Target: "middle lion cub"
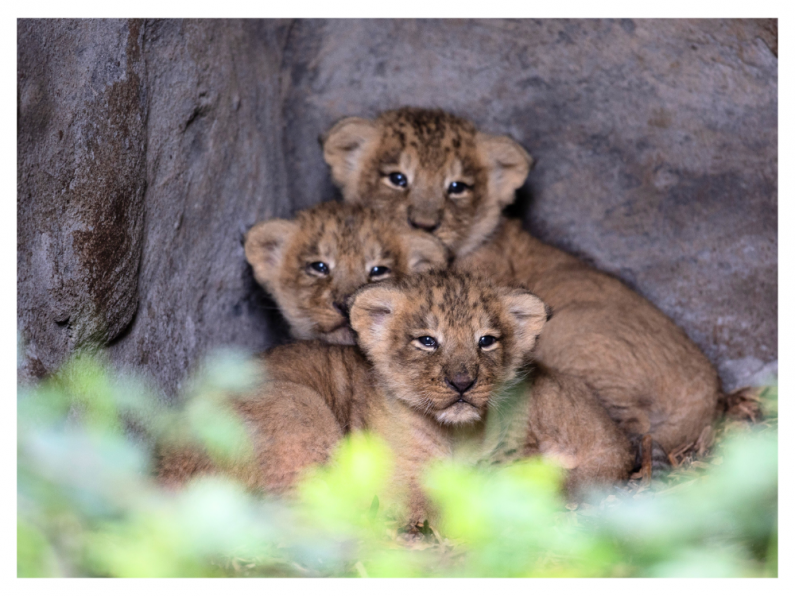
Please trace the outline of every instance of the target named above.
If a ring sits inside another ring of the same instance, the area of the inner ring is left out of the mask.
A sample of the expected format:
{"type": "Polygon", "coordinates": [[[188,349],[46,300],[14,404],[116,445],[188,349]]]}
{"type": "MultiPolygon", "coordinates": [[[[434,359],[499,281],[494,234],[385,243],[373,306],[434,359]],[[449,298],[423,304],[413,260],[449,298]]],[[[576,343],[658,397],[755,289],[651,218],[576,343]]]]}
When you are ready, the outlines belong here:
{"type": "Polygon", "coordinates": [[[290,325],[292,333],[297,339],[320,339],[329,343],[353,345],[354,339],[348,321],[348,302],[352,294],[363,285],[443,266],[449,262],[449,252],[438,239],[415,230],[403,230],[369,208],[330,201],[297,213],[295,220],[272,219],[257,223],[246,233],[245,256],[252,267],[255,278],[275,299],[290,325]]]}
{"type": "MultiPolygon", "coordinates": [[[[240,465],[232,461],[223,471],[242,479],[249,487],[283,493],[309,464],[323,461],[346,430],[369,429],[383,437],[395,451],[396,469],[391,483],[392,491],[407,494],[410,525],[423,522],[431,512],[419,482],[426,463],[454,455],[464,429],[467,443],[486,446],[486,420],[509,389],[524,400],[524,413],[512,438],[515,458],[543,454],[559,460],[568,471],[567,489],[575,492],[588,485],[608,483],[626,478],[634,462],[627,439],[580,380],[543,369],[534,370],[530,380],[519,386],[519,376],[547,319],[546,305],[530,291],[492,286],[475,277],[446,271],[433,271],[362,287],[353,297],[349,317],[366,360],[354,346],[328,346],[315,341],[279,346],[265,353],[262,360],[268,381],[253,395],[235,405],[250,432],[254,449],[254,464],[240,465]]],[[[207,459],[178,453],[167,455],[160,462],[160,481],[177,486],[194,474],[218,472],[207,459]]]]}

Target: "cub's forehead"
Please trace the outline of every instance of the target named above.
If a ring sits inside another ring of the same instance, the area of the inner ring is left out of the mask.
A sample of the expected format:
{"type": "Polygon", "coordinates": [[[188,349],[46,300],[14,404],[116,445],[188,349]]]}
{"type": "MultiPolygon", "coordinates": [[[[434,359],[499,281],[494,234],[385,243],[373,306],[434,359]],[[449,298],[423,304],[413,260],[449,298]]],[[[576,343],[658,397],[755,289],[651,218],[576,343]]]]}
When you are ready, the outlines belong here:
{"type": "Polygon", "coordinates": [[[413,325],[442,329],[478,329],[499,327],[501,311],[501,304],[497,295],[482,281],[476,278],[462,278],[446,275],[440,278],[415,276],[413,284],[405,289],[405,308],[413,325]]]}
{"type": "Polygon", "coordinates": [[[341,204],[323,204],[307,212],[302,213],[300,243],[302,253],[340,258],[355,259],[361,258],[370,259],[394,252],[393,235],[389,227],[370,210],[356,206],[341,204]]]}
{"type": "Polygon", "coordinates": [[[398,110],[384,113],[379,119],[384,127],[395,132],[401,132],[412,138],[427,142],[441,142],[448,139],[458,139],[462,141],[468,138],[473,138],[477,130],[471,122],[440,110],[433,110],[413,108],[403,108],[398,110]]]}
{"type": "Polygon", "coordinates": [[[465,162],[471,161],[470,154],[474,153],[476,129],[470,122],[441,111],[431,110],[403,109],[383,114],[379,119],[383,130],[382,142],[383,160],[398,162],[402,153],[414,154],[423,158],[449,159],[456,156],[465,162]]]}

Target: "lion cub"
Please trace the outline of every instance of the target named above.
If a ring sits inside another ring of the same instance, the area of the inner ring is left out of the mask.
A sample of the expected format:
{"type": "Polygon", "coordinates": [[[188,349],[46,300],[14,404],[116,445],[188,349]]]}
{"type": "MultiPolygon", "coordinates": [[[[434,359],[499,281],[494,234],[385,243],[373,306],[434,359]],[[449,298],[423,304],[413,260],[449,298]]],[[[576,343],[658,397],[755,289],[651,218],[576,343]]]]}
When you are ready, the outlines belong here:
{"type": "MultiPolygon", "coordinates": [[[[589,485],[608,483],[626,478],[634,462],[628,440],[580,380],[540,368],[524,383],[518,378],[548,317],[545,303],[526,290],[493,287],[477,278],[451,272],[433,271],[362,287],[353,297],[349,318],[365,357],[354,347],[325,345],[318,342],[301,342],[272,349],[261,360],[270,380],[252,397],[236,403],[253,436],[255,464],[229,466],[228,470],[253,488],[286,493],[305,467],[324,460],[340,437],[351,429],[369,429],[381,435],[393,448],[397,460],[391,491],[407,496],[410,524],[420,523],[431,513],[420,486],[421,472],[429,461],[454,456],[464,434],[468,444],[483,445],[487,459],[490,455],[485,434],[487,418],[509,389],[526,403],[511,450],[516,458],[543,454],[556,459],[568,470],[567,488],[574,493],[589,485]]],[[[160,479],[167,484],[180,484],[193,474],[213,471],[208,461],[182,453],[166,457],[160,464],[160,479]]]]}
{"type": "Polygon", "coordinates": [[[477,131],[472,123],[439,110],[403,108],[382,113],[375,121],[358,118],[346,118],[336,124],[323,138],[324,158],[330,167],[333,180],[341,190],[346,202],[371,206],[388,214],[391,219],[436,236],[459,257],[468,254],[483,244],[499,225],[502,208],[513,202],[515,190],[523,184],[533,163],[531,156],[516,142],[505,136],[493,136],[477,131]]]}
{"type": "Polygon", "coordinates": [[[514,200],[514,191],[524,183],[533,159],[514,141],[481,133],[468,121],[438,110],[404,108],[382,113],[377,119],[347,118],[336,124],[325,136],[323,150],[333,178],[348,203],[374,206],[387,212],[395,222],[433,234],[456,253],[456,268],[479,271],[497,284],[526,286],[552,307],[556,315],[539,339],[537,358],[540,363],[582,378],[596,393],[613,418],[630,434],[650,434],[668,451],[693,442],[713,419],[721,391],[716,371],[706,357],[669,318],[614,277],[598,271],[562,251],[531,237],[518,222],[501,217],[501,209],[514,200]]]}
{"type": "Polygon", "coordinates": [[[362,285],[446,265],[449,259],[447,250],[439,240],[415,230],[396,229],[395,225],[369,208],[335,202],[327,202],[299,212],[293,220],[274,219],[259,222],[250,229],[245,238],[245,254],[257,281],[272,294],[290,325],[293,335],[299,339],[321,339],[327,343],[354,344],[354,338],[348,323],[348,299],[362,285]]]}

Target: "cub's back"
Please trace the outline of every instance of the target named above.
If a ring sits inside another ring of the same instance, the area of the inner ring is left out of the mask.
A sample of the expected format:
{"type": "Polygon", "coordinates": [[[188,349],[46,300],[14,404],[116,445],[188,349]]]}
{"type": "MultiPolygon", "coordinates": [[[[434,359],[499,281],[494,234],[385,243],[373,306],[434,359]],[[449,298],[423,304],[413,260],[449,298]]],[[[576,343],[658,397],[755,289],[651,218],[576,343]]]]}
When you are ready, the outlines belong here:
{"type": "Polygon", "coordinates": [[[482,271],[496,283],[524,285],[552,307],[553,316],[539,338],[536,355],[540,363],[582,377],[593,388],[613,418],[630,434],[650,433],[669,451],[694,441],[714,417],[720,393],[720,386],[716,371],[707,358],[679,327],[647,300],[610,275],[592,268],[580,260],[534,238],[516,220],[503,223],[491,241],[456,263],[456,269],[482,271]]]}
{"type": "Polygon", "coordinates": [[[357,347],[352,346],[330,345],[318,340],[310,340],[275,347],[258,356],[267,379],[265,391],[269,382],[292,383],[306,387],[320,395],[331,410],[344,431],[365,428],[373,392],[374,383],[370,366],[357,347]]]}

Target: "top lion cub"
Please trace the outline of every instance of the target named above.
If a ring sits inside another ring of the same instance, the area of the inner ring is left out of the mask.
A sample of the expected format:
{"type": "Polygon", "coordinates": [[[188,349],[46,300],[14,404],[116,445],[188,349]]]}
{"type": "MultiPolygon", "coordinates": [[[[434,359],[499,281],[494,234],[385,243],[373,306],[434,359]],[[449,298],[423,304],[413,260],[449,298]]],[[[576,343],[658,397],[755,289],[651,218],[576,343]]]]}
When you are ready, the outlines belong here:
{"type": "Polygon", "coordinates": [[[695,440],[714,417],[721,392],[716,370],[681,330],[653,305],[613,277],[592,268],[572,256],[535,239],[522,229],[520,222],[503,218],[502,209],[514,200],[515,192],[525,181],[533,160],[519,144],[505,136],[495,136],[479,132],[471,122],[439,110],[403,108],[383,113],[375,119],[347,118],[335,124],[323,139],[324,157],[346,202],[374,207],[398,224],[433,234],[455,254],[457,268],[475,270],[502,285],[523,285],[552,307],[554,315],[539,338],[536,355],[542,364],[582,377],[594,390],[613,418],[630,434],[650,433],[668,452],[695,440]]]}

